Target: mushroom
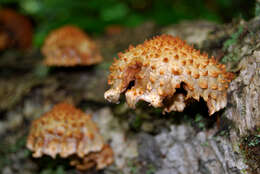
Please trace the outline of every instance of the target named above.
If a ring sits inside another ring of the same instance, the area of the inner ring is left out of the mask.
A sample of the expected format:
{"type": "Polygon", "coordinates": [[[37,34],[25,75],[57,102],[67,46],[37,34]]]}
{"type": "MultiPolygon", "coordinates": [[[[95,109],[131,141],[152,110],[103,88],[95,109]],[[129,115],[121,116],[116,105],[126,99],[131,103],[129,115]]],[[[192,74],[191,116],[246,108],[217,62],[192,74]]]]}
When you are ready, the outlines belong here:
{"type": "Polygon", "coordinates": [[[19,14],[15,11],[10,9],[1,9],[0,12],[0,50],[3,50],[7,48],[13,47],[17,47],[20,49],[25,50],[31,47],[32,41],[32,25],[31,23],[26,17],[19,14]]]}
{"type": "Polygon", "coordinates": [[[108,79],[108,83],[111,87],[104,95],[105,99],[111,102],[118,102],[121,93],[125,92],[126,100],[128,104],[131,108],[135,108],[136,103],[140,100],[146,101],[155,107],[162,107],[164,112],[179,111],[179,112],[183,111],[187,103],[191,99],[196,99],[198,102],[201,96],[206,102],[209,110],[209,115],[213,114],[226,106],[227,102],[227,90],[229,83],[233,77],[233,74],[226,71],[225,65],[220,64],[212,57],[209,59],[207,54],[202,54],[177,37],[175,37],[168,35],[160,35],[135,47],[131,46],[123,53],[118,53],[119,60],[115,59],[115,61],[110,68],[110,74],[108,79]]]}
{"type": "Polygon", "coordinates": [[[42,48],[42,52],[45,57],[44,63],[49,66],[67,66],[86,65],[90,65],[98,63],[102,61],[102,58],[96,45],[93,40],[92,40],[80,29],[74,26],[65,26],[51,32],[47,37],[42,48]]]}
{"type": "Polygon", "coordinates": [[[96,169],[101,169],[105,167],[113,162],[113,151],[104,141],[90,115],[87,115],[73,106],[67,103],[59,103],[53,107],[53,109],[42,116],[33,122],[30,131],[27,141],[27,148],[33,151],[33,157],[38,158],[45,154],[50,156],[54,158],[59,155],[63,158],[71,157],[71,165],[76,166],[77,169],[87,169],[92,167],[96,165],[96,169]]]}

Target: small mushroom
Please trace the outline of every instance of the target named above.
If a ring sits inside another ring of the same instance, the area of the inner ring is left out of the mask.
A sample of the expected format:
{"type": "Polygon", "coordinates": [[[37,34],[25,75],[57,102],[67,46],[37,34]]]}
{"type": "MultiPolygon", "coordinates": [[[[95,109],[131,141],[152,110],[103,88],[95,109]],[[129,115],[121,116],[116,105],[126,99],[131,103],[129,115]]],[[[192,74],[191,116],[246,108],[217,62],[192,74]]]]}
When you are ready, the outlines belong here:
{"type": "Polygon", "coordinates": [[[30,131],[27,141],[27,148],[33,151],[33,157],[38,158],[44,155],[48,155],[54,158],[59,155],[63,158],[71,157],[71,165],[76,166],[77,169],[87,169],[92,167],[96,165],[96,169],[101,169],[107,166],[113,162],[113,153],[111,148],[107,145],[106,145],[95,124],[91,119],[91,116],[84,113],[73,106],[67,103],[61,103],[54,106],[52,110],[48,112],[33,122],[30,131]]]}
{"type": "Polygon", "coordinates": [[[94,41],[89,38],[82,30],[74,26],[65,26],[51,32],[47,37],[42,48],[42,52],[45,57],[44,63],[49,66],[75,66],[80,65],[82,66],[95,64],[101,62],[102,58],[96,45],[94,41]]]}
{"type": "Polygon", "coordinates": [[[135,47],[131,46],[123,53],[118,53],[119,60],[117,60],[110,66],[110,74],[108,79],[108,83],[111,87],[104,95],[105,99],[111,102],[118,102],[121,93],[125,92],[126,100],[128,104],[131,108],[135,108],[136,103],[140,100],[146,101],[155,107],[162,107],[164,112],[177,111],[183,111],[189,99],[199,100],[201,96],[206,102],[209,109],[209,116],[218,111],[227,105],[227,90],[229,83],[233,77],[232,73],[226,72],[225,65],[219,64],[213,57],[209,59],[207,54],[202,54],[187,44],[179,38],[168,35],[160,35],[135,47]]]}
{"type": "Polygon", "coordinates": [[[17,47],[22,50],[25,50],[31,47],[32,41],[32,25],[30,21],[24,16],[23,16],[15,11],[10,9],[0,9],[0,50],[3,50],[12,47],[17,47]]]}

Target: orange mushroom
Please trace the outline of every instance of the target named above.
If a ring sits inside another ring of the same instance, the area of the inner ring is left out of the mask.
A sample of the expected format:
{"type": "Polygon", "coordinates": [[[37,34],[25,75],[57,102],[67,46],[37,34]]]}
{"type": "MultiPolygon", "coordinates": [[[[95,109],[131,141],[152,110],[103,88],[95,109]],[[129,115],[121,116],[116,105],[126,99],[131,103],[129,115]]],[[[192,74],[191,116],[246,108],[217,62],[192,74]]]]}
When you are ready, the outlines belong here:
{"type": "Polygon", "coordinates": [[[164,112],[177,111],[183,111],[188,100],[192,98],[198,100],[202,97],[207,103],[210,115],[225,107],[227,103],[227,90],[229,82],[233,78],[233,74],[226,72],[225,65],[220,64],[212,57],[210,60],[206,54],[202,54],[187,44],[179,38],[168,35],[161,35],[134,47],[130,46],[126,52],[118,54],[120,60],[116,60],[111,66],[108,84],[112,86],[104,95],[105,99],[111,102],[118,102],[121,93],[125,92],[126,100],[130,107],[135,108],[136,103],[140,100],[146,101],[155,107],[163,107],[164,112]]]}
{"type": "Polygon", "coordinates": [[[31,23],[26,17],[19,14],[15,11],[10,9],[1,9],[0,12],[0,50],[3,50],[7,48],[13,47],[17,47],[20,49],[25,50],[31,47],[32,41],[32,25],[31,23]]]}
{"type": "Polygon", "coordinates": [[[113,152],[111,148],[107,145],[106,145],[95,124],[91,119],[91,116],[84,113],[73,106],[67,103],[61,103],[56,105],[55,105],[53,109],[36,120],[32,124],[29,135],[27,141],[27,148],[33,151],[33,157],[38,158],[45,154],[50,156],[54,158],[59,155],[63,158],[72,157],[71,165],[76,166],[77,169],[84,170],[92,167],[96,165],[96,169],[101,169],[107,166],[113,162],[113,152]]]}
{"type": "Polygon", "coordinates": [[[92,40],[80,29],[76,27],[72,26],[65,26],[51,32],[47,37],[44,44],[42,48],[42,52],[45,57],[44,63],[49,66],[63,66],[90,65],[98,63],[102,61],[102,58],[96,45],[93,40],[92,40]]]}

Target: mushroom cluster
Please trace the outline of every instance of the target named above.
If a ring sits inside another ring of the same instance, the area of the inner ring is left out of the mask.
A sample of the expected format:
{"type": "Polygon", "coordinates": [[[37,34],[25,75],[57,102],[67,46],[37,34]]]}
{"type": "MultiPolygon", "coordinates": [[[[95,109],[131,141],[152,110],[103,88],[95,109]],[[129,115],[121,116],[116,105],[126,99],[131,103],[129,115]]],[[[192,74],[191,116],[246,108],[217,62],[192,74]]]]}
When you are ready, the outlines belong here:
{"type": "Polygon", "coordinates": [[[0,50],[3,50],[7,48],[14,47],[24,50],[31,47],[32,41],[32,25],[30,21],[24,16],[23,16],[15,11],[10,9],[0,9],[0,50]]]}
{"type": "Polygon", "coordinates": [[[54,106],[52,110],[42,116],[33,122],[30,131],[27,141],[27,146],[33,153],[33,157],[38,158],[44,155],[48,155],[54,158],[59,155],[63,158],[71,157],[71,165],[76,166],[76,168],[80,170],[84,170],[92,167],[96,165],[96,169],[101,169],[105,167],[113,162],[113,154],[112,150],[104,141],[90,115],[87,115],[73,106],[67,103],[61,103],[54,106]]]}
{"type": "Polygon", "coordinates": [[[218,63],[213,57],[209,58],[207,54],[202,54],[191,46],[190,46],[180,39],[169,35],[160,35],[135,47],[131,46],[123,53],[118,53],[119,59],[115,59],[115,62],[111,65],[108,83],[111,87],[104,95],[105,99],[111,102],[118,102],[121,93],[125,92],[126,100],[128,104],[131,108],[135,108],[136,103],[140,100],[146,101],[155,107],[162,107],[164,112],[177,111],[183,111],[187,103],[191,99],[199,100],[201,96],[207,104],[209,111],[209,115],[213,114],[226,106],[227,102],[227,90],[229,83],[233,77],[233,74],[226,71],[225,65],[218,63]]]}
{"type": "Polygon", "coordinates": [[[45,57],[44,63],[49,66],[75,66],[79,65],[83,66],[86,65],[90,65],[98,63],[102,61],[102,58],[96,45],[94,41],[89,38],[82,30],[74,26],[65,26],[51,32],[47,37],[42,48],[42,52],[45,57]]]}

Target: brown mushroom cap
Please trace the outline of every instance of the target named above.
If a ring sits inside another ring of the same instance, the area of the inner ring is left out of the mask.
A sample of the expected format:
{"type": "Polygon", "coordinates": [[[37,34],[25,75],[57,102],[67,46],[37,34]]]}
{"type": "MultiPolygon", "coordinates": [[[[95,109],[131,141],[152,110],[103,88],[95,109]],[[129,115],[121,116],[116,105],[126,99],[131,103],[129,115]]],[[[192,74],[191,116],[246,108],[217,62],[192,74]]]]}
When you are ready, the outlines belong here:
{"type": "Polygon", "coordinates": [[[42,52],[45,57],[44,63],[49,66],[67,66],[86,65],[90,65],[98,63],[102,61],[102,58],[96,45],[82,30],[76,27],[72,26],[67,26],[59,28],[53,31],[48,35],[42,48],[42,52]]]}
{"type": "Polygon", "coordinates": [[[0,50],[7,49],[5,48],[12,47],[17,47],[24,50],[31,47],[32,41],[32,25],[31,23],[26,17],[19,14],[15,11],[10,9],[1,9],[0,12],[0,50]]]}
{"type": "MultiPolygon", "coordinates": [[[[97,168],[101,168],[107,166],[113,162],[113,153],[109,154],[109,159],[99,161],[99,156],[102,160],[103,158],[102,152],[105,147],[109,149],[108,145],[105,145],[103,139],[100,134],[95,124],[91,119],[91,116],[85,114],[71,105],[66,103],[62,103],[55,105],[53,109],[36,120],[32,124],[29,135],[27,141],[27,147],[34,152],[32,157],[40,157],[45,154],[55,158],[57,154],[64,158],[68,157],[72,155],[76,156],[80,159],[89,159],[89,154],[91,160],[93,164],[97,164],[97,168]],[[96,155],[94,159],[92,154],[92,153],[96,155]]],[[[82,169],[85,163],[86,165],[85,168],[88,168],[87,162],[80,165],[82,169]]]]}
{"type": "Polygon", "coordinates": [[[111,102],[118,102],[121,93],[125,92],[127,102],[130,107],[135,108],[135,104],[140,100],[146,101],[155,107],[164,107],[164,112],[177,111],[183,111],[188,100],[192,98],[198,100],[202,97],[207,103],[210,115],[226,106],[227,102],[227,91],[228,85],[234,75],[225,71],[225,65],[219,64],[213,57],[209,59],[207,54],[202,54],[187,44],[179,38],[168,35],[161,35],[134,47],[130,46],[128,50],[123,53],[119,53],[119,60],[117,60],[111,65],[108,83],[111,87],[104,95],[105,99],[111,102]],[[177,92],[177,88],[184,88],[185,92],[177,92]],[[132,86],[129,84],[135,84],[132,86]]]}

